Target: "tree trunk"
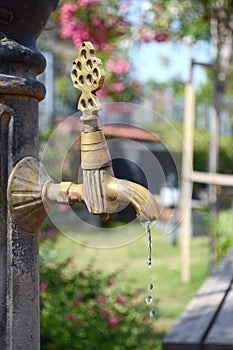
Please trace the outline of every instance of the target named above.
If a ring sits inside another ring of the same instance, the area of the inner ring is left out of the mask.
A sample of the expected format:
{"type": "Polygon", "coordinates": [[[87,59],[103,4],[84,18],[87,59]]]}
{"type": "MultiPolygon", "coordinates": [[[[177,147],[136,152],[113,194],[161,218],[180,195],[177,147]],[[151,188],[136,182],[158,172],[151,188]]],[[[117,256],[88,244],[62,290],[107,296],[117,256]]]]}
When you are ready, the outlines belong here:
{"type": "MultiPolygon", "coordinates": [[[[221,117],[224,107],[224,100],[227,81],[227,77],[232,48],[232,33],[231,29],[227,29],[225,25],[223,27],[224,18],[218,16],[223,16],[223,9],[218,9],[213,12],[213,14],[210,25],[212,49],[213,71],[213,107],[210,122],[210,135],[209,158],[208,170],[212,173],[217,173],[219,169],[219,141],[221,121],[221,117]]],[[[216,216],[217,214],[217,187],[214,185],[209,185],[209,206],[210,214],[216,216]]],[[[214,268],[217,261],[217,247],[216,236],[214,232],[210,232],[210,270],[214,268]]]]}

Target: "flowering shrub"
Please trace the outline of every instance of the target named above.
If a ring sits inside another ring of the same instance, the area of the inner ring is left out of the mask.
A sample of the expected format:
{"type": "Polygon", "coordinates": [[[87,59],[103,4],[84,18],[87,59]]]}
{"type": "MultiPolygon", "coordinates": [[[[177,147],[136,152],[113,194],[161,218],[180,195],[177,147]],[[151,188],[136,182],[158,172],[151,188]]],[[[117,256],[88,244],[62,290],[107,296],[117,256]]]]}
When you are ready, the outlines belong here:
{"type": "Polygon", "coordinates": [[[97,0],[76,0],[76,1],[65,3],[62,8],[61,17],[60,15],[61,30],[60,34],[62,39],[71,38],[76,48],[79,48],[83,41],[91,41],[97,50],[101,50],[106,53],[111,53],[114,49],[116,39],[122,36],[127,28],[128,24],[125,19],[125,12],[127,11],[127,7],[120,6],[119,1],[113,0],[109,0],[107,7],[105,1],[97,0]]]}
{"type": "Polygon", "coordinates": [[[45,242],[44,237],[42,242],[41,267],[40,273],[41,279],[40,290],[41,300],[41,349],[48,350],[56,349],[57,350],[81,350],[85,349],[92,350],[115,350],[130,349],[134,350],[151,349],[157,349],[155,342],[156,336],[151,324],[155,319],[150,319],[148,315],[149,310],[143,301],[143,297],[139,291],[130,292],[121,291],[119,287],[115,282],[116,274],[110,275],[104,275],[101,271],[97,271],[91,266],[86,266],[85,270],[79,271],[75,270],[71,258],[64,261],[57,260],[52,252],[52,248],[54,245],[54,238],[48,238],[45,242]]]}
{"type": "Polygon", "coordinates": [[[66,2],[62,5],[60,17],[60,35],[62,39],[71,39],[75,48],[79,49],[83,41],[91,41],[98,53],[106,69],[107,76],[104,88],[98,93],[100,97],[112,97],[115,93],[119,94],[128,89],[130,84],[126,75],[130,69],[130,65],[124,57],[127,55],[127,50],[119,50],[119,46],[125,39],[130,37],[129,24],[127,17],[127,11],[128,7],[126,4],[122,4],[117,0],[111,0],[107,3],[102,0],[71,0],[70,2],[66,2]]]}
{"type": "Polygon", "coordinates": [[[155,15],[154,10],[159,12],[160,8],[155,7],[151,5],[152,0],[141,4],[141,11],[135,10],[135,4],[128,0],[118,1],[120,0],[70,0],[66,1],[62,0],[60,4],[60,38],[70,40],[76,49],[78,50],[83,41],[91,41],[103,63],[106,73],[106,78],[104,86],[101,91],[97,92],[98,97],[104,97],[110,101],[119,102],[125,101],[127,102],[138,101],[142,88],[137,79],[128,78],[131,69],[131,65],[128,61],[128,54],[130,49],[134,44],[147,43],[154,41],[161,42],[167,42],[170,38],[169,33],[166,27],[161,25],[153,20],[155,15]]]}

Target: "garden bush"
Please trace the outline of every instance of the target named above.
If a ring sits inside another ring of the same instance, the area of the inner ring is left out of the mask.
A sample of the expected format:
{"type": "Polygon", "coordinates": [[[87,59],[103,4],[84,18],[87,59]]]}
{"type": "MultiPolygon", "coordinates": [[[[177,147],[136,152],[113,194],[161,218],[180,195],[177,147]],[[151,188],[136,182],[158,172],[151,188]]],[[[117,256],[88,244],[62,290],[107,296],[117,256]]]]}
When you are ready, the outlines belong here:
{"type": "Polygon", "coordinates": [[[110,275],[105,275],[103,271],[99,271],[94,268],[94,262],[90,263],[85,269],[79,271],[73,266],[71,258],[64,260],[56,256],[52,247],[56,243],[57,235],[52,227],[42,232],[41,241],[40,293],[41,302],[41,350],[76,350],[119,350],[126,349],[139,350],[160,349],[160,344],[156,342],[156,334],[153,322],[159,317],[149,318],[150,306],[144,303],[145,291],[126,290],[122,291],[120,286],[115,281],[120,271],[110,275]]]}

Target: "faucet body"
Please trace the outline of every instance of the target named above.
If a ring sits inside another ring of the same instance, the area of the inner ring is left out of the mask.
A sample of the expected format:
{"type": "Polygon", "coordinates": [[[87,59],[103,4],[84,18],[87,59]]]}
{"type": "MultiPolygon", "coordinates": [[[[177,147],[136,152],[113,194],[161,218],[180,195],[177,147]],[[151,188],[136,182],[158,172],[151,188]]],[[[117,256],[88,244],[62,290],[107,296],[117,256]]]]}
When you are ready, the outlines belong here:
{"type": "Polygon", "coordinates": [[[48,212],[58,203],[72,205],[78,202],[84,202],[91,214],[98,214],[105,220],[108,218],[109,214],[116,210],[120,204],[130,204],[134,207],[138,219],[142,222],[150,222],[156,220],[158,216],[158,207],[152,195],[147,189],[140,185],[126,180],[121,180],[114,177],[111,158],[106,140],[103,131],[99,129],[97,121],[98,117],[98,110],[102,108],[95,92],[103,87],[104,75],[104,71],[100,60],[94,56],[94,49],[91,43],[85,41],[80,48],[78,57],[73,63],[71,74],[74,86],[82,92],[79,102],[78,107],[83,113],[81,118],[84,123],[84,131],[81,135],[81,166],[83,173],[83,184],[75,184],[71,182],[62,182],[58,184],[51,179],[43,165],[34,158],[30,157],[24,158],[15,166],[10,177],[8,185],[8,197],[10,209],[18,224],[29,232],[34,232],[36,227],[38,229],[46,217],[46,212],[48,212]]]}

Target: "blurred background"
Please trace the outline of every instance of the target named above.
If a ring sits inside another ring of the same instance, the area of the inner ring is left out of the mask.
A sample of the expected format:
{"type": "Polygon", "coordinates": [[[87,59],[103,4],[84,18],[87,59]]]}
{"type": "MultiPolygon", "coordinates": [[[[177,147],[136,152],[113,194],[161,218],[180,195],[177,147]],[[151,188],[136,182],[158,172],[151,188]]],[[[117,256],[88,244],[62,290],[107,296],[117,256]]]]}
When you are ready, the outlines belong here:
{"type": "MultiPolygon", "coordinates": [[[[130,208],[125,208],[111,216],[111,220],[106,224],[102,224],[98,217],[91,218],[82,204],[73,209],[81,218],[78,230],[81,236],[69,240],[53,224],[53,220],[47,222],[41,233],[41,307],[42,349],[160,349],[162,336],[167,332],[208,274],[232,244],[233,186],[215,186],[215,197],[210,200],[209,184],[194,182],[192,192],[192,205],[191,282],[183,285],[180,281],[180,234],[178,208],[181,184],[185,98],[185,87],[188,82],[193,84],[195,95],[195,112],[193,164],[194,171],[233,174],[233,138],[232,65],[233,6],[229,1],[133,0],[76,0],[66,1],[62,0],[39,39],[38,48],[45,55],[47,62],[46,71],[38,78],[45,84],[47,92],[45,100],[40,103],[40,132],[41,156],[52,176],[56,179],[56,161],[62,141],[60,134],[54,135],[54,130],[58,130],[64,137],[73,140],[63,164],[62,178],[79,182],[80,150],[79,138],[82,129],[77,108],[79,93],[73,86],[70,75],[73,60],[77,57],[79,47],[83,41],[91,41],[96,49],[96,55],[101,58],[106,74],[104,88],[97,93],[103,107],[99,119],[108,140],[116,176],[140,183],[149,188],[159,203],[161,216],[157,224],[152,227],[153,247],[153,268],[149,277],[145,265],[147,257],[147,242],[144,228],[134,220],[135,214],[130,208]],[[98,233],[103,241],[114,240],[113,236],[117,234],[117,228],[130,237],[131,245],[124,241],[118,249],[109,251],[88,247],[89,235],[98,233]],[[157,315],[151,319],[148,315],[149,310],[144,300],[150,278],[154,280],[153,306],[157,315]]],[[[60,205],[57,209],[57,217],[67,209],[60,205]]]]}

